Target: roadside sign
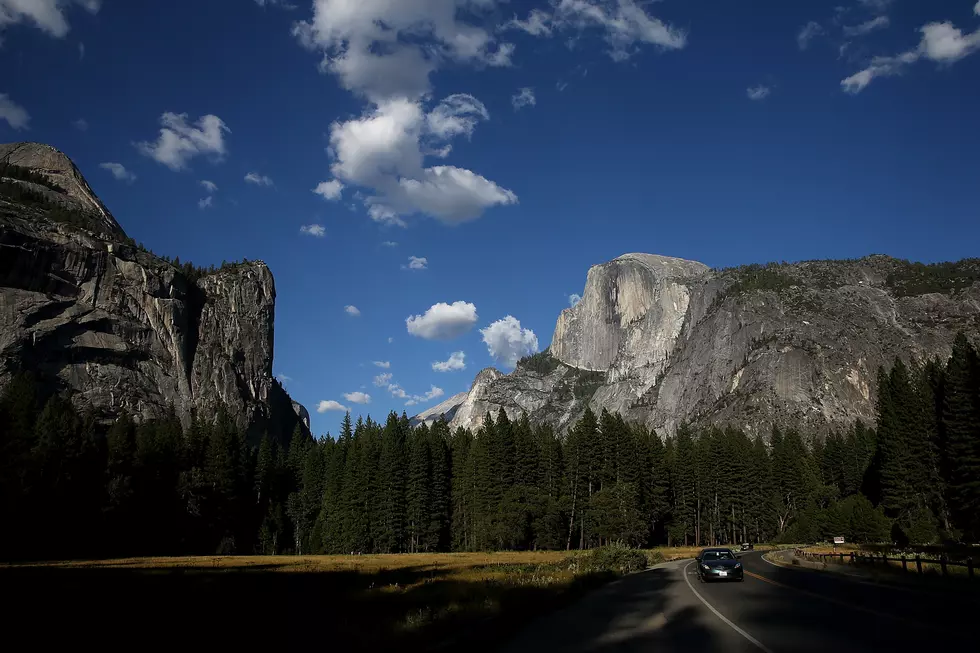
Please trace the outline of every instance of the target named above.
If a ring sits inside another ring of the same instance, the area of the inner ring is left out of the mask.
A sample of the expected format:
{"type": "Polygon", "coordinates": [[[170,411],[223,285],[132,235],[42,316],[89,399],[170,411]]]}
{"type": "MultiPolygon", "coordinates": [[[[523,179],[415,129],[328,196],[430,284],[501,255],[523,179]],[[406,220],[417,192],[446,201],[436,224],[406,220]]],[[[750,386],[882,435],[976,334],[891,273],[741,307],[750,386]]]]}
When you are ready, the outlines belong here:
{"type": "Polygon", "coordinates": [[[836,545],[840,544],[844,544],[845,540],[844,537],[840,536],[835,536],[833,539],[834,544],[836,545]]]}

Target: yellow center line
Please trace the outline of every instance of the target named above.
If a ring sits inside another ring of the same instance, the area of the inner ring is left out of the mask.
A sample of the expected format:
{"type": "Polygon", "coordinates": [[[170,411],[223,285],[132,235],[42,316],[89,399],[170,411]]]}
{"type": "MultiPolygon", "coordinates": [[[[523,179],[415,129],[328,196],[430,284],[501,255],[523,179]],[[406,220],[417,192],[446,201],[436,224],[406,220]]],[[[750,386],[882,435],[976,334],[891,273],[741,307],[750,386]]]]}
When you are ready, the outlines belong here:
{"type": "Polygon", "coordinates": [[[862,612],[876,616],[912,624],[923,628],[932,629],[932,626],[913,619],[907,618],[852,604],[813,592],[788,585],[779,582],[752,572],[743,569],[744,574],[778,587],[795,591],[848,609],[862,612]]]}

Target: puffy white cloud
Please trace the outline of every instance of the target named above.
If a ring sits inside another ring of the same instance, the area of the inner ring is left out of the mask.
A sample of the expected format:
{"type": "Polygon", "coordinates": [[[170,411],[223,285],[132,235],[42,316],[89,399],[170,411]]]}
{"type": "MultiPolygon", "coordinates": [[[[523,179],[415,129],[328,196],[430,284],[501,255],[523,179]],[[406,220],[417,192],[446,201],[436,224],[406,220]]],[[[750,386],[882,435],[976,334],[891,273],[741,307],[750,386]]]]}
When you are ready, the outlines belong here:
{"type": "Polygon", "coordinates": [[[574,293],[568,296],[569,306],[574,307],[581,301],[582,297],[576,293],[574,293]]]}
{"type": "Polygon", "coordinates": [[[346,305],[344,308],[345,312],[349,315],[356,317],[360,316],[361,314],[360,310],[356,306],[350,305],[346,305]]]}
{"type": "Polygon", "coordinates": [[[378,367],[384,369],[389,369],[390,367],[390,362],[388,361],[373,361],[373,364],[378,367]]]}
{"type": "Polygon", "coordinates": [[[763,100],[771,94],[771,89],[768,87],[761,84],[747,89],[747,97],[752,100],[755,101],[763,100]]]}
{"type": "Polygon", "coordinates": [[[424,167],[424,154],[448,155],[449,150],[437,148],[448,138],[471,135],[477,122],[488,117],[485,107],[472,96],[458,94],[448,97],[427,114],[420,102],[398,97],[384,102],[369,110],[360,118],[332,124],[330,142],[334,160],[331,169],[335,177],[347,183],[372,189],[374,193],[363,200],[373,221],[405,227],[403,216],[419,213],[428,214],[448,224],[454,224],[478,218],[488,207],[517,203],[516,194],[471,171],[451,166],[424,167]]]}
{"type": "Polygon", "coordinates": [[[72,122],[73,127],[74,127],[79,131],[83,132],[88,131],[89,125],[85,119],[80,118],[72,122]]]}
{"type": "Polygon", "coordinates": [[[390,383],[393,376],[391,373],[383,373],[373,378],[374,385],[378,387],[387,387],[390,383]]]}
{"type": "Polygon", "coordinates": [[[514,367],[520,358],[538,352],[538,339],[532,330],[522,328],[519,320],[509,315],[504,318],[496,321],[480,331],[483,336],[483,341],[486,345],[491,356],[507,366],[514,367]]]}
{"type": "Polygon", "coordinates": [[[199,208],[203,210],[204,209],[213,207],[213,196],[209,195],[199,200],[198,204],[199,208]]]}
{"type": "Polygon", "coordinates": [[[334,400],[323,400],[318,403],[317,410],[318,413],[325,413],[329,411],[343,411],[345,412],[349,410],[347,407],[334,400]]]}
{"type": "Polygon", "coordinates": [[[324,52],[319,69],[337,76],[345,88],[375,101],[394,97],[419,98],[429,91],[429,74],[447,62],[497,66],[509,64],[510,44],[499,43],[492,33],[480,26],[495,7],[495,0],[313,0],[313,18],[294,24],[293,33],[304,47],[324,52]]]}
{"type": "Polygon", "coordinates": [[[62,38],[68,34],[70,27],[63,11],[72,4],[80,5],[90,13],[96,14],[101,7],[101,0],[0,0],[0,30],[9,25],[27,21],[52,36],[62,38]]]}
{"type": "Polygon", "coordinates": [[[208,180],[202,180],[198,183],[209,193],[215,193],[218,189],[217,185],[213,182],[208,180]]]}
{"type": "Polygon", "coordinates": [[[9,95],[5,94],[0,94],[0,120],[5,120],[14,130],[28,129],[29,125],[30,117],[26,109],[10,99],[9,95]]]}
{"type": "Polygon", "coordinates": [[[415,315],[406,319],[407,331],[414,336],[432,340],[449,340],[460,336],[468,331],[476,324],[478,317],[474,304],[462,301],[457,301],[452,304],[438,303],[432,306],[422,315],[415,315]]]}
{"type": "Polygon", "coordinates": [[[458,136],[471,136],[477,122],[490,118],[485,106],[470,94],[451,95],[426,113],[423,104],[430,90],[429,75],[447,62],[496,66],[509,65],[514,46],[498,42],[493,33],[481,26],[493,13],[497,0],[314,0],[312,19],[295,23],[293,33],[306,48],[324,52],[320,70],[336,75],[344,87],[370,101],[361,117],[332,124],[330,134],[331,170],[338,183],[370,189],[371,193],[362,199],[369,215],[375,221],[394,226],[406,226],[404,216],[422,213],[452,224],[476,218],[488,207],[516,202],[515,194],[468,170],[423,167],[425,156],[447,157],[452,150],[448,140],[458,136]]]}
{"type": "Polygon", "coordinates": [[[979,16],[980,16],[980,0],[978,0],[978,1],[974,8],[974,13],[979,16]]]}
{"type": "Polygon", "coordinates": [[[438,361],[431,364],[433,371],[446,372],[462,370],[466,369],[465,358],[465,353],[462,351],[452,352],[448,360],[444,361],[438,361]]]}
{"type": "Polygon", "coordinates": [[[890,21],[887,16],[881,15],[858,25],[850,26],[844,26],[843,31],[844,35],[853,37],[865,35],[876,30],[886,28],[890,25],[890,21]]]}
{"type": "MultiPolygon", "coordinates": [[[[434,385],[430,386],[430,390],[423,395],[412,395],[405,404],[407,406],[413,406],[418,404],[427,402],[444,395],[444,390],[434,385]]],[[[399,387],[395,386],[399,392],[398,396],[401,398],[406,398],[407,394],[399,387]]]]}
{"type": "Polygon", "coordinates": [[[815,21],[810,21],[797,33],[797,42],[800,50],[806,50],[814,39],[824,33],[823,27],[815,21]]]}
{"type": "Polygon", "coordinates": [[[108,171],[112,174],[114,178],[121,181],[132,182],[136,180],[137,176],[132,172],[127,170],[124,165],[114,162],[105,162],[99,164],[99,167],[108,171]]]}
{"type": "Polygon", "coordinates": [[[161,117],[162,128],[156,142],[140,142],[135,145],[141,153],[176,171],[185,168],[188,161],[199,155],[208,155],[219,159],[227,153],[223,135],[230,130],[219,117],[209,114],[200,118],[195,126],[188,123],[188,115],[166,112],[161,117]]]}
{"type": "Polygon", "coordinates": [[[254,172],[250,172],[245,175],[244,180],[245,182],[259,186],[272,187],[274,183],[270,177],[254,172]]]}
{"type": "Polygon", "coordinates": [[[392,344],[394,342],[394,338],[389,336],[387,340],[388,344],[392,344]]]}
{"type": "Polygon", "coordinates": [[[513,107],[515,111],[519,110],[526,106],[536,106],[536,99],[532,88],[526,87],[520,89],[518,93],[512,96],[511,101],[513,107]]]}
{"type": "Polygon", "coordinates": [[[279,374],[274,377],[278,380],[283,387],[287,386],[293,379],[285,374],[279,374]]]}
{"type": "Polygon", "coordinates": [[[918,48],[893,56],[882,56],[874,57],[866,68],[841,81],[842,90],[851,94],[857,94],[869,85],[875,78],[900,75],[909,66],[924,58],[940,64],[951,64],[967,56],[980,49],[980,29],[965,35],[950,22],[930,23],[920,28],[921,38],[918,48]]]}
{"type": "Polygon", "coordinates": [[[368,404],[371,402],[371,398],[369,394],[358,391],[347,393],[343,395],[345,399],[353,403],[360,404],[368,404]]]}
{"type": "Polygon", "coordinates": [[[394,241],[384,241],[380,244],[385,247],[397,247],[398,243],[394,241]]]}
{"type": "Polygon", "coordinates": [[[325,229],[323,225],[317,224],[302,225],[299,230],[301,234],[307,235],[319,238],[323,238],[325,235],[325,229]]]}
{"type": "Polygon", "coordinates": [[[337,179],[322,182],[312,191],[327,200],[336,200],[341,198],[344,185],[339,181],[337,179]]]}
{"type": "Polygon", "coordinates": [[[423,270],[427,269],[428,262],[426,257],[422,257],[410,256],[408,264],[403,264],[402,269],[417,270],[423,270]]]}

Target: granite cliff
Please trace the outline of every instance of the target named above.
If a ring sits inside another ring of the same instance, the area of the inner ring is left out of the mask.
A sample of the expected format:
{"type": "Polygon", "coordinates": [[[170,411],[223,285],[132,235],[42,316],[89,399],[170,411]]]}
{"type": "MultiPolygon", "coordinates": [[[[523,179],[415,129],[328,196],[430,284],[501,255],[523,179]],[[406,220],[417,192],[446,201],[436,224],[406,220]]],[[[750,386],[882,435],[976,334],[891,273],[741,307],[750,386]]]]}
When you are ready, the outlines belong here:
{"type": "Polygon", "coordinates": [[[595,412],[605,408],[666,434],[685,421],[701,424],[734,423],[753,433],[766,433],[773,424],[801,426],[818,433],[860,419],[873,422],[876,369],[898,358],[917,362],[949,355],[956,331],[963,330],[974,342],[980,339],[980,260],[972,259],[949,264],[923,265],[881,256],[845,261],[813,261],[713,270],[698,262],[645,254],[628,254],[590,269],[580,303],[560,314],[549,350],[521,361],[514,372],[505,375],[492,368],[480,372],[469,392],[428,411],[424,419],[431,422],[444,412],[452,427],[477,428],[486,412],[504,409],[512,419],[526,413],[532,421],[547,422],[563,432],[590,406],[595,412]]]}
{"type": "Polygon", "coordinates": [[[173,408],[186,426],[193,412],[208,417],[223,403],[253,441],[265,433],[287,441],[298,422],[310,426],[307,410],[292,400],[272,375],[276,291],[272,273],[262,261],[242,262],[210,271],[175,265],[136,246],[87,184],[75,165],[60,151],[34,142],[0,146],[0,389],[19,370],[33,371],[52,389],[70,389],[80,408],[91,409],[105,419],[126,411],[140,419],[158,417],[173,408]]]}

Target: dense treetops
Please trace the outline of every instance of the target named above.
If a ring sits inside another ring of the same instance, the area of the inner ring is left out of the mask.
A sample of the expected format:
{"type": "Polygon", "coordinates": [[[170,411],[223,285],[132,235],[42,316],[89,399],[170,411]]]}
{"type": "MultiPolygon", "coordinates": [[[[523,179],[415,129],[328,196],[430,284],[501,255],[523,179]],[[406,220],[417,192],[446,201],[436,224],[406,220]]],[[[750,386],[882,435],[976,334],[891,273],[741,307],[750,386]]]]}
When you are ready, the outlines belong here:
{"type": "Polygon", "coordinates": [[[223,409],[211,420],[195,419],[185,430],[174,416],[137,424],[124,415],[108,428],[76,410],[65,396],[42,397],[29,374],[17,377],[0,396],[0,515],[8,535],[0,541],[0,557],[204,553],[344,553],[589,548],[608,543],[724,545],[747,541],[812,542],[842,535],[850,542],[930,543],[980,540],[980,360],[974,347],[960,334],[948,361],[910,367],[900,361],[880,373],[876,428],[858,423],[821,441],[793,430],[773,430],[766,440],[733,428],[681,429],[666,440],[614,414],[587,412],[562,441],[550,428],[500,414],[488,415],[477,432],[450,431],[445,421],[412,429],[405,415],[389,414],[384,423],[344,418],[338,435],[312,439],[298,426],[289,445],[266,438],[252,448],[223,409]]]}

